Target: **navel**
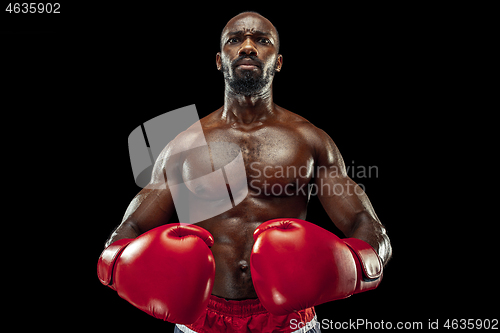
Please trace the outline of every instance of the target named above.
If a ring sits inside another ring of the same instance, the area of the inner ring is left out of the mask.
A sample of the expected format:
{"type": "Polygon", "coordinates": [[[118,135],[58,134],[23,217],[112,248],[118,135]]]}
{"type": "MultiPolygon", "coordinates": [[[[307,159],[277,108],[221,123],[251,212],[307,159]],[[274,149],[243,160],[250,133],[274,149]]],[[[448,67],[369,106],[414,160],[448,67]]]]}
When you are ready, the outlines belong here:
{"type": "Polygon", "coordinates": [[[248,262],[244,260],[242,260],[238,263],[241,271],[246,272],[248,270],[249,266],[248,262]]]}

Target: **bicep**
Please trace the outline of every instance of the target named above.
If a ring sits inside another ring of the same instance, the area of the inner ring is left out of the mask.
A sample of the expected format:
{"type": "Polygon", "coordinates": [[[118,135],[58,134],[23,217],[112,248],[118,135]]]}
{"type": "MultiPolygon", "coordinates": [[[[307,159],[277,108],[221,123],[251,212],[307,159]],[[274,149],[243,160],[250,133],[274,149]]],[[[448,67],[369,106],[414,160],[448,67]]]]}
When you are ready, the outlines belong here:
{"type": "Polygon", "coordinates": [[[315,184],[318,188],[318,196],[322,204],[330,218],[339,229],[343,232],[346,237],[351,237],[360,239],[371,245],[377,252],[384,264],[388,261],[392,253],[392,248],[384,227],[378,218],[366,194],[360,186],[347,176],[344,163],[339,151],[329,136],[323,132],[323,136],[320,145],[316,145],[317,157],[316,161],[318,170],[315,180],[315,184]]]}
{"type": "Polygon", "coordinates": [[[318,196],[322,204],[330,218],[339,229],[347,236],[350,237],[356,228],[361,216],[367,216],[377,222],[378,218],[366,194],[360,186],[349,177],[348,177],[343,159],[337,147],[333,141],[326,133],[322,132],[321,144],[317,150],[317,173],[315,179],[315,185],[317,189],[318,196]]]}

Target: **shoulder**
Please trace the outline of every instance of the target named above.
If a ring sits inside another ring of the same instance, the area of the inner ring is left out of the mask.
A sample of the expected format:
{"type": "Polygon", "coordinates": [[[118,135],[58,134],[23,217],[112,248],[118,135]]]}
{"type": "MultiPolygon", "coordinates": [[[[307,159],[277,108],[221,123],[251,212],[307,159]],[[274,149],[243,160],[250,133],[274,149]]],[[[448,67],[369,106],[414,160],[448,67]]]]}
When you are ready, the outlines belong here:
{"type": "Polygon", "coordinates": [[[276,107],[281,114],[280,116],[282,122],[289,124],[297,133],[311,148],[315,157],[316,162],[320,164],[331,164],[342,159],[339,151],[332,138],[323,130],[313,124],[305,118],[281,107],[276,107]]]}
{"type": "Polygon", "coordinates": [[[175,156],[179,155],[181,153],[197,147],[206,145],[206,141],[204,133],[204,129],[214,125],[218,118],[217,114],[222,109],[219,109],[214,112],[199,120],[192,124],[186,129],[179,133],[173,140],[168,143],[160,154],[158,159],[168,160],[175,156]]]}
{"type": "Polygon", "coordinates": [[[179,134],[179,135],[166,147],[170,149],[170,153],[174,154],[189,150],[200,146],[204,146],[207,144],[205,136],[205,131],[210,128],[219,125],[220,121],[220,114],[222,110],[222,107],[217,110],[204,117],[179,134]]]}
{"type": "Polygon", "coordinates": [[[279,121],[293,129],[296,129],[304,134],[309,136],[312,138],[319,138],[324,136],[328,136],[324,131],[317,127],[304,117],[299,115],[284,108],[276,106],[276,110],[279,121]]]}

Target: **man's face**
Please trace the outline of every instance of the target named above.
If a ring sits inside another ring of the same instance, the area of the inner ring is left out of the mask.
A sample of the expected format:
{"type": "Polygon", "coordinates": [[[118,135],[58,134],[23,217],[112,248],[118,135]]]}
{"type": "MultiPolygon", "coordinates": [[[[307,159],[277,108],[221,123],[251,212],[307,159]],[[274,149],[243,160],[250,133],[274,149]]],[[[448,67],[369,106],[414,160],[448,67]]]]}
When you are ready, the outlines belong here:
{"type": "Polygon", "coordinates": [[[235,93],[250,96],[258,95],[270,88],[272,81],[275,72],[281,70],[282,60],[282,56],[278,54],[278,38],[276,30],[268,20],[257,14],[251,13],[246,13],[237,16],[228,22],[221,36],[221,51],[217,55],[217,67],[222,70],[226,84],[228,84],[235,93]]]}

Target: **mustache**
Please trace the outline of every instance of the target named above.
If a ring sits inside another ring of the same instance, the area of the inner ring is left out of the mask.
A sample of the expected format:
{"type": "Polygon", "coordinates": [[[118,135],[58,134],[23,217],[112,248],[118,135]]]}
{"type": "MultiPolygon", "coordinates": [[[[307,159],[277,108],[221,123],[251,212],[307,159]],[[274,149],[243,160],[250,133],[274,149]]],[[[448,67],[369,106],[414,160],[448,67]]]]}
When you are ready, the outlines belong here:
{"type": "Polygon", "coordinates": [[[255,56],[253,55],[241,55],[231,62],[231,67],[234,69],[236,67],[236,63],[244,59],[250,59],[253,61],[257,62],[259,67],[262,68],[263,66],[263,62],[255,56]]]}

